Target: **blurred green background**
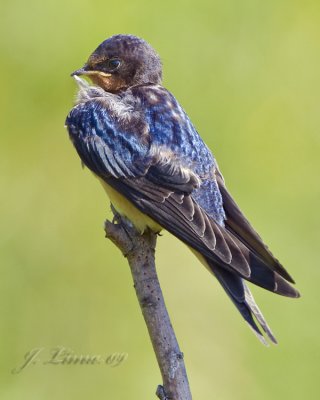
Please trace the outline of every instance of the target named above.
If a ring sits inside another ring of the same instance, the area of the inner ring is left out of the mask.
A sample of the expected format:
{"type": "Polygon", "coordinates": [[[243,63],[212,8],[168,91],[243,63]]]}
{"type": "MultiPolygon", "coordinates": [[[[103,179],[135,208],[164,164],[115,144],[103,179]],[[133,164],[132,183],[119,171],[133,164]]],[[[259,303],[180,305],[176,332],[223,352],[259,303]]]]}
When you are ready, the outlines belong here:
{"type": "Polygon", "coordinates": [[[287,299],[253,288],[255,297],[279,340],[279,346],[264,348],[252,334],[220,287],[187,249],[167,233],[158,242],[157,265],[165,297],[185,358],[194,399],[316,399],[320,397],[319,368],[320,355],[319,286],[319,213],[320,121],[319,104],[320,82],[320,1],[266,1],[235,0],[163,1],[159,3],[144,1],[109,2],[96,0],[46,1],[2,0],[0,17],[1,71],[0,167],[1,191],[1,273],[0,300],[1,314],[0,399],[85,399],[89,398],[150,399],[161,379],[134,292],[129,269],[117,250],[104,238],[103,220],[111,215],[104,191],[87,170],[83,170],[64,128],[64,120],[72,105],[76,87],[69,74],[82,65],[90,53],[101,41],[115,33],[132,33],[143,37],[155,47],[162,57],[164,66],[164,85],[175,94],[216,156],[230,190],[250,220],[296,280],[303,296],[300,300],[287,299]],[[95,354],[128,353],[128,359],[119,367],[42,365],[52,348],[60,345],[70,348],[77,354],[95,354]],[[21,364],[25,353],[36,347],[44,347],[41,361],[18,374],[12,374],[11,370],[21,364]]]}

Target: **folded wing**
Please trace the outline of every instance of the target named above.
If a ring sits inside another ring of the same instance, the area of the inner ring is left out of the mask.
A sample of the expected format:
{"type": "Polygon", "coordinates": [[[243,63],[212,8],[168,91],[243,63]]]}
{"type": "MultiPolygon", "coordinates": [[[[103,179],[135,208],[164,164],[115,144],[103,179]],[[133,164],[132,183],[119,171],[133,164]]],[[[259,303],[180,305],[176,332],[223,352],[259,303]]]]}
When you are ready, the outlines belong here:
{"type": "Polygon", "coordinates": [[[206,175],[205,180],[212,179],[216,181],[222,198],[226,219],[223,224],[217,222],[196,199],[195,191],[207,190],[202,180],[192,169],[187,167],[168,149],[153,145],[145,128],[143,136],[139,136],[140,128],[129,132],[122,129],[116,120],[112,120],[104,106],[99,101],[89,101],[78,105],[71,111],[66,122],[72,142],[84,164],[109,185],[124,196],[141,211],[188,245],[201,254],[209,268],[219,281],[242,315],[262,341],[262,337],[255,320],[259,323],[265,333],[275,342],[274,337],[243,280],[244,279],[275,293],[290,297],[299,297],[299,292],[288,283],[294,280],[273,256],[244,216],[228,192],[220,172],[216,169],[210,178],[206,175]]]}

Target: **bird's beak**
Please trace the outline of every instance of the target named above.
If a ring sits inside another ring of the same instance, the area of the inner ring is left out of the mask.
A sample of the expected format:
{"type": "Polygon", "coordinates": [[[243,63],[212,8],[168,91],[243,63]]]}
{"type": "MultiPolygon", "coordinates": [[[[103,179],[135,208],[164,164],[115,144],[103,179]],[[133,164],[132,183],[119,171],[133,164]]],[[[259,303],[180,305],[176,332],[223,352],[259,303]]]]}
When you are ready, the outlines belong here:
{"type": "Polygon", "coordinates": [[[79,76],[85,74],[86,72],[84,68],[85,67],[81,68],[71,73],[71,76],[79,76]]]}
{"type": "Polygon", "coordinates": [[[86,64],[85,66],[75,71],[70,75],[73,76],[77,76],[86,75],[88,76],[93,75],[97,75],[103,77],[109,77],[112,75],[98,70],[90,70],[88,66],[86,64]]]}

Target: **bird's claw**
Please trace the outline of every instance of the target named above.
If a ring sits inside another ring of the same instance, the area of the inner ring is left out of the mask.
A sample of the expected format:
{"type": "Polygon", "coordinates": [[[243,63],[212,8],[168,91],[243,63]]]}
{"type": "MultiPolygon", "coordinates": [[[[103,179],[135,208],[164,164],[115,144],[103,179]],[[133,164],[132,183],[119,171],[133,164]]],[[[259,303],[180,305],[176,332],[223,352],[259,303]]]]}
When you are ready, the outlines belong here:
{"type": "Polygon", "coordinates": [[[166,394],[164,387],[162,385],[158,385],[156,393],[157,397],[161,400],[169,400],[166,394]]]}
{"type": "Polygon", "coordinates": [[[120,224],[121,222],[121,216],[115,208],[112,203],[110,203],[110,207],[113,214],[113,216],[112,223],[115,224],[120,224]]]}

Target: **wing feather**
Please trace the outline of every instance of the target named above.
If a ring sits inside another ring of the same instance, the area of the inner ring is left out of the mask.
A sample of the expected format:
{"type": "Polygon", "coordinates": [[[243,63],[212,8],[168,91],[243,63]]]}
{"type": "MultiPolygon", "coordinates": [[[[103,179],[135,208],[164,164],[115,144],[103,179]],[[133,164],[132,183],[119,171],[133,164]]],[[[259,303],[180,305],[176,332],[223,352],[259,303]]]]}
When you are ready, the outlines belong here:
{"type": "Polygon", "coordinates": [[[216,170],[216,176],[218,184],[223,200],[224,207],[226,214],[226,228],[231,232],[253,252],[263,260],[264,260],[266,264],[280,275],[291,283],[295,283],[291,276],[289,274],[272,254],[256,231],[252,227],[248,220],[245,217],[234,200],[229,193],[226,187],[222,176],[219,170],[216,170]]]}
{"type": "Polygon", "coordinates": [[[74,107],[67,119],[67,123],[71,139],[85,165],[130,201],[140,210],[194,249],[198,251],[209,261],[230,273],[235,274],[267,289],[288,296],[297,297],[299,293],[285,281],[293,281],[290,276],[273,256],[245,218],[225,187],[222,176],[217,169],[214,176],[207,176],[202,180],[191,168],[187,168],[171,151],[163,147],[150,144],[150,139],[142,141],[138,132],[123,132],[99,102],[91,101],[74,107]],[[225,226],[221,221],[217,222],[199,203],[193,195],[196,188],[200,190],[203,183],[209,179],[216,179],[218,192],[217,197],[221,195],[226,216],[225,226]],[[92,115],[91,119],[86,116],[92,115]]]}
{"type": "Polygon", "coordinates": [[[209,259],[217,263],[224,268],[234,273],[237,273],[244,278],[264,288],[286,296],[297,297],[299,293],[293,288],[282,278],[268,267],[268,265],[249,249],[235,236],[226,230],[223,226],[219,226],[192,198],[190,195],[185,195],[184,198],[189,196],[192,200],[195,208],[204,215],[203,219],[206,223],[206,231],[210,232],[210,236],[205,235],[201,237],[199,228],[195,221],[191,221],[185,217],[184,203],[178,204],[172,200],[169,193],[165,196],[158,193],[158,197],[156,201],[149,198],[145,188],[151,185],[147,180],[146,177],[132,180],[119,180],[111,178],[107,182],[125,196],[139,209],[157,222],[166,229],[209,259]],[[215,245],[207,239],[212,239],[212,231],[216,241],[215,245]]]}

